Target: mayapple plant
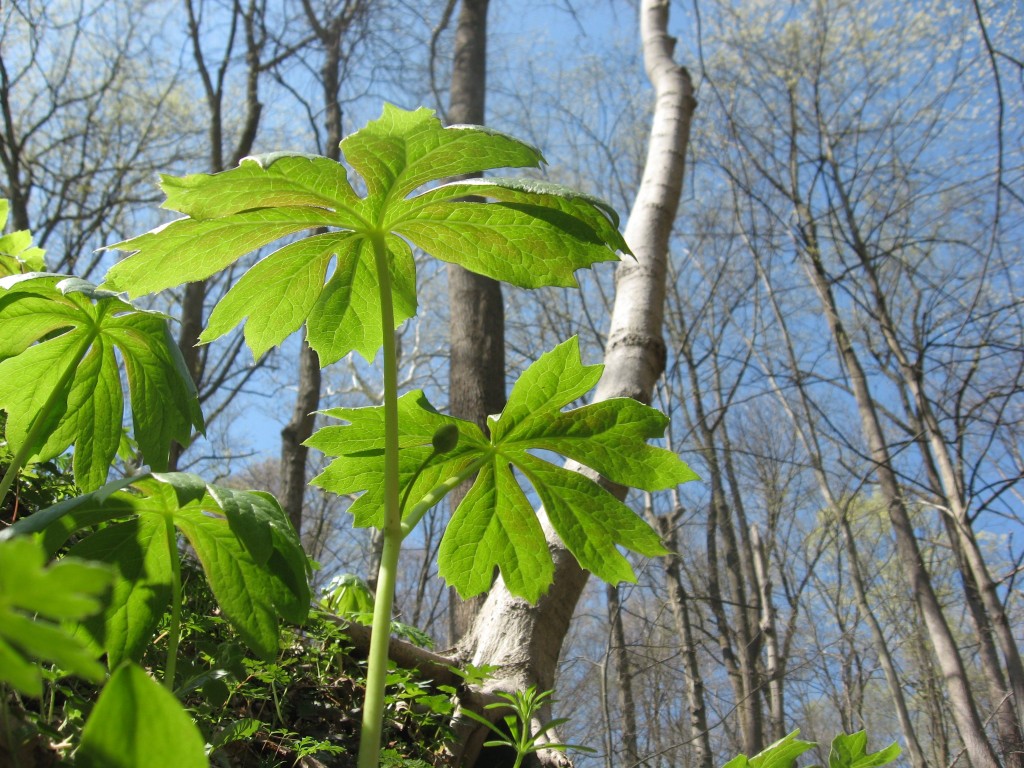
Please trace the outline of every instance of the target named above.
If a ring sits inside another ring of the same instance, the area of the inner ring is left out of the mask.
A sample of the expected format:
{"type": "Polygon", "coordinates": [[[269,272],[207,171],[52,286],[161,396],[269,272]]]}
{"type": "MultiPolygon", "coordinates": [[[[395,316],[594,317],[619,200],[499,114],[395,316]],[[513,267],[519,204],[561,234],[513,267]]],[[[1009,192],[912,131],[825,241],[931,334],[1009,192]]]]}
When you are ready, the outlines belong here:
{"type": "MultiPolygon", "coordinates": [[[[667,417],[635,400],[620,398],[563,411],[597,384],[602,367],[582,364],[577,339],[568,339],[531,365],[514,385],[503,413],[489,418],[488,429],[437,412],[420,390],[399,396],[394,330],[417,312],[414,247],[443,260],[520,287],[575,286],[575,270],[628,254],[614,211],[596,198],[534,179],[492,178],[439,183],[441,179],[500,168],[537,167],[544,161],[537,149],[506,135],[473,125],[444,127],[429,109],[407,111],[388,105],[380,118],[340,142],[348,167],[358,175],[366,195],[357,194],[345,165],[323,157],[286,153],[247,158],[227,172],[161,178],[167,207],[185,216],[114,247],[130,254],[111,269],[101,287],[104,299],[123,292],[137,296],[208,278],[246,255],[283,239],[285,243],[253,265],[217,303],[199,340],[209,343],[244,323],[244,338],[257,358],[301,328],[323,367],[354,351],[370,362],[382,350],[384,398],[380,407],[328,409],[324,415],[347,423],[323,427],[307,443],[335,459],[313,483],[338,494],[362,493],[350,508],[356,525],[379,527],[384,542],[376,595],[359,758],[359,768],[377,767],[382,727],[388,639],[400,546],[422,517],[452,489],[475,476],[471,489],[454,513],[440,545],[439,573],[466,598],[489,589],[495,566],[512,592],[534,601],[549,587],[554,570],[543,533],[522,481],[531,486],[558,534],[581,565],[607,581],[636,579],[619,546],[648,557],[665,552],[657,534],[601,484],[536,455],[562,454],[617,484],[655,491],[696,477],[676,455],[646,442],[663,436],[667,417]]],[[[225,496],[195,480],[176,483],[157,475],[132,492],[188,534],[193,518],[168,509],[181,502],[192,511],[210,504],[241,531],[249,530],[225,496]]],[[[279,506],[248,499],[248,514],[258,507],[266,522],[257,541],[242,540],[249,554],[291,562],[273,542],[279,506]]],[[[280,583],[268,589],[269,605],[287,609],[298,594],[291,565],[280,583]]],[[[78,512],[83,520],[109,503],[101,488],[78,512]]]]}
{"type": "Polygon", "coordinates": [[[136,295],[208,278],[248,253],[308,229],[319,233],[285,244],[252,266],[214,308],[200,341],[210,342],[243,323],[245,340],[258,357],[305,324],[306,339],[324,367],[354,350],[370,362],[382,348],[384,403],[377,407],[326,411],[348,425],[324,427],[308,444],[336,458],[314,482],[333,493],[364,492],[351,508],[356,524],[378,526],[383,534],[359,756],[360,768],[377,765],[381,737],[389,630],[400,546],[424,513],[461,482],[477,478],[454,514],[441,543],[439,571],[465,598],[486,590],[497,566],[510,590],[534,601],[550,584],[553,568],[541,527],[512,467],[532,485],[559,535],[583,566],[608,581],[635,578],[618,545],[648,556],[664,552],[658,535],[601,485],[535,456],[533,450],[557,451],[619,484],[658,491],[694,477],[674,453],[648,445],[646,440],[662,436],[668,420],[658,412],[631,399],[615,399],[568,411],[561,410],[596,385],[602,368],[581,364],[577,340],[571,338],[530,366],[513,388],[502,415],[489,419],[489,435],[471,423],[438,413],[418,390],[399,397],[394,329],[417,312],[414,247],[478,273],[526,288],[575,285],[574,271],[628,252],[613,210],[592,197],[531,179],[489,178],[434,184],[440,179],[498,168],[539,166],[543,159],[538,150],[509,136],[478,127],[443,127],[430,110],[405,111],[388,105],[380,118],[340,142],[346,161],[365,184],[366,196],[356,193],[344,165],[322,157],[281,153],[245,159],[235,170],[162,179],[166,206],[186,217],[113,247],[132,253],[109,271],[103,287],[136,295]]]}

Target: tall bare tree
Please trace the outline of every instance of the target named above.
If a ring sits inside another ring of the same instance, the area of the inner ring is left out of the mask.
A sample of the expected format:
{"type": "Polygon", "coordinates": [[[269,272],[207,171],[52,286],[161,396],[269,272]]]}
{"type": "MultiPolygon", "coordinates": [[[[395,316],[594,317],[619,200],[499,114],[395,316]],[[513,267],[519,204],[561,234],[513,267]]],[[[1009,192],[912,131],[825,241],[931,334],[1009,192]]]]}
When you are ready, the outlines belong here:
{"type": "MultiPolygon", "coordinates": [[[[673,60],[675,41],[667,33],[668,0],[644,0],[640,12],[645,68],[657,95],[644,176],[624,234],[636,258],[623,261],[617,272],[616,297],[605,354],[605,371],[595,393],[595,400],[624,395],[648,403],[657,378],[664,370],[666,351],[662,333],[665,280],[669,240],[680,197],[691,117],[696,104],[688,72],[673,60]]],[[[501,670],[488,685],[503,689],[522,689],[533,683],[545,689],[553,686],[558,658],[575,606],[588,577],[544,522],[555,565],[555,581],[548,593],[534,606],[508,593],[499,578],[461,646],[461,656],[475,664],[496,664],[501,670]]],[[[564,758],[557,753],[541,755],[544,764],[559,764],[564,758]]],[[[473,764],[474,755],[464,755],[467,764],[473,764]]]]}
{"type": "MultiPolygon", "coordinates": [[[[315,40],[321,61],[317,74],[322,91],[320,95],[321,109],[306,107],[310,116],[322,116],[322,124],[310,126],[316,135],[323,134],[320,150],[329,158],[340,161],[341,156],[340,143],[343,137],[342,78],[351,58],[366,36],[366,24],[372,3],[367,0],[326,0],[318,5],[312,0],[302,0],[302,8],[309,35],[315,40]]],[[[321,393],[321,366],[316,354],[307,344],[303,334],[298,355],[297,391],[291,417],[281,431],[282,504],[297,532],[302,530],[304,501],[309,474],[307,466],[309,449],[303,444],[313,433],[316,412],[319,406],[321,393]]]]}
{"type": "Polygon", "coordinates": [[[15,0],[0,7],[0,194],[9,200],[11,223],[15,229],[31,229],[37,244],[48,250],[48,269],[94,279],[103,256],[95,250],[132,233],[140,208],[152,206],[160,197],[152,181],[158,169],[166,169],[197,151],[195,114],[184,97],[186,79],[177,62],[164,58],[160,38],[163,10],[142,2],[51,4],[15,0]]]}
{"type": "MultiPolygon", "coordinates": [[[[980,270],[965,277],[961,261],[975,250],[947,227],[958,206],[972,206],[990,198],[983,176],[959,157],[942,168],[922,160],[941,137],[951,139],[972,91],[963,87],[977,75],[970,56],[949,59],[941,68],[901,70],[894,67],[891,51],[911,52],[958,31],[956,16],[920,16],[911,24],[885,27],[873,19],[866,29],[853,21],[864,8],[838,2],[822,5],[798,24],[772,20],[782,32],[781,44],[769,47],[755,43],[757,17],[747,17],[727,45],[749,65],[741,72],[716,71],[713,80],[735,151],[722,165],[741,196],[763,207],[763,218],[789,230],[791,250],[823,314],[842,380],[860,423],[859,442],[836,430],[832,435],[871,463],[865,481],[876,483],[886,503],[906,581],[916,599],[946,685],[956,725],[976,766],[999,763],[982,722],[992,715],[1003,758],[1012,765],[1020,751],[1020,729],[1006,696],[1014,696],[1011,669],[1020,658],[1015,644],[997,634],[1004,612],[971,531],[967,497],[980,515],[995,498],[989,480],[1009,468],[1011,485],[1019,480],[1019,468],[1003,467],[985,444],[965,439],[985,413],[986,429],[1015,430],[1010,421],[996,416],[1018,393],[1020,354],[1012,354],[1010,383],[983,393],[975,382],[986,377],[988,355],[1008,345],[987,319],[998,314],[1015,329],[1020,323],[1009,308],[1004,257],[990,253],[980,270]],[[989,691],[975,687],[914,532],[912,510],[918,501],[938,506],[949,519],[950,544],[963,566],[965,603],[973,617],[989,691]],[[864,81],[881,87],[851,101],[849,95],[864,81]],[[920,133],[892,131],[916,120],[920,133]],[[892,82],[902,89],[887,96],[883,84],[892,82]],[[910,96],[931,88],[928,99],[910,96]],[[940,198],[947,207],[940,214],[935,205],[940,198]]],[[[775,265],[769,290],[800,286],[780,262],[775,265]]]]}
{"type": "MultiPolygon", "coordinates": [[[[263,108],[260,98],[260,85],[268,67],[265,57],[268,40],[265,28],[266,0],[232,1],[226,12],[222,6],[201,0],[184,0],[188,39],[197,78],[201,84],[206,106],[208,170],[214,173],[230,168],[252,152],[260,125],[263,108]],[[241,121],[232,120],[235,78],[242,84],[244,96],[241,121]],[[227,31],[223,44],[213,30],[222,26],[227,31]],[[244,64],[240,73],[233,71],[240,53],[244,64]]],[[[224,344],[200,346],[199,337],[205,324],[211,289],[215,286],[209,279],[186,284],[179,309],[180,325],[178,341],[187,367],[198,389],[201,403],[205,404],[208,424],[255,373],[255,366],[238,365],[243,358],[243,340],[239,335],[224,344]],[[214,399],[220,403],[210,408],[214,399]]],[[[188,446],[174,444],[171,451],[170,466],[176,468],[188,446]]]]}
{"type": "MultiPolygon", "coordinates": [[[[500,283],[494,279],[471,272],[456,264],[447,265],[449,318],[449,412],[453,415],[476,423],[485,430],[488,415],[500,413],[506,402],[505,375],[504,297],[500,283]]],[[[487,60],[487,21],[489,0],[461,0],[455,29],[453,59],[446,121],[451,124],[484,124],[486,120],[487,60]]],[[[452,642],[464,635],[483,602],[483,596],[466,601],[461,600],[454,590],[450,590],[450,638],[452,642]]],[[[435,31],[434,41],[447,25],[455,6],[455,0],[449,0],[444,12],[442,22],[435,31]]],[[[471,487],[468,482],[451,493],[449,503],[454,509],[471,487]]]]}

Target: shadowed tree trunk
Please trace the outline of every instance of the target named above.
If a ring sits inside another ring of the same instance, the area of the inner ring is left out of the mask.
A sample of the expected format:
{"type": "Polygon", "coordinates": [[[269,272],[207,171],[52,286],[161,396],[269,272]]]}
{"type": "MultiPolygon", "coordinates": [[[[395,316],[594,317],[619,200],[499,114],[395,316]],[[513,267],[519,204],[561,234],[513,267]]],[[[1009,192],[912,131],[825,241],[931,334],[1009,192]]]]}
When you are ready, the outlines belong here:
{"type": "Polygon", "coordinates": [[[694,752],[693,761],[694,768],[713,768],[713,760],[704,694],[705,690],[699,662],[690,613],[691,599],[685,588],[682,572],[682,559],[674,519],[666,516],[655,516],[648,514],[648,520],[654,524],[661,535],[669,554],[665,556],[665,573],[667,589],[686,671],[685,683],[689,717],[690,737],[694,752]]]}
{"type": "Polygon", "coordinates": [[[635,767],[639,762],[639,754],[635,705],[633,693],[633,677],[626,642],[618,585],[606,584],[607,609],[611,630],[610,654],[613,660],[620,710],[622,719],[621,744],[622,765],[635,767]]]}
{"type": "MultiPolygon", "coordinates": [[[[505,380],[504,302],[500,283],[490,278],[473,273],[454,263],[447,266],[450,320],[449,412],[454,416],[476,423],[486,432],[486,416],[501,412],[506,402],[505,380]]],[[[485,124],[486,48],[488,0],[462,0],[455,33],[454,54],[447,123],[485,124]]],[[[485,594],[463,601],[452,588],[449,592],[450,618],[450,642],[454,643],[464,635],[484,600],[485,594]]],[[[453,509],[461,502],[473,481],[468,481],[449,495],[449,506],[453,509]]]]}

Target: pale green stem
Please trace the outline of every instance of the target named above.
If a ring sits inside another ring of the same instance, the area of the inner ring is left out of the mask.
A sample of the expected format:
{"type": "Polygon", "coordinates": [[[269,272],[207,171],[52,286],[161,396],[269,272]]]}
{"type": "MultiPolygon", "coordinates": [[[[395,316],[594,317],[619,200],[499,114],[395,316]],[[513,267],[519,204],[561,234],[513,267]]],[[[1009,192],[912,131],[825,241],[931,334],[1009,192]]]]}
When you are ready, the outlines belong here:
{"type": "Polygon", "coordinates": [[[447,479],[433,488],[406,514],[402,523],[403,538],[409,535],[427,511],[436,505],[445,495],[475,474],[485,462],[491,459],[491,453],[486,453],[457,474],[447,479]]]}
{"type": "Polygon", "coordinates": [[[36,444],[46,426],[46,417],[56,406],[62,397],[68,394],[65,390],[77,371],[78,367],[94,340],[94,335],[89,335],[82,341],[77,352],[72,358],[46,401],[37,413],[22,445],[12,459],[0,484],[0,505],[4,502],[14,480],[37,446],[36,444]]]}
{"type": "MultiPolygon", "coordinates": [[[[47,725],[53,725],[53,715],[55,708],[55,702],[57,686],[54,680],[52,679],[47,682],[48,696],[47,712],[45,721],[47,725]]],[[[56,670],[56,667],[51,667],[51,669],[56,670]]]]}
{"type": "Polygon", "coordinates": [[[401,544],[403,536],[399,495],[399,441],[398,418],[397,365],[394,331],[395,326],[390,271],[384,233],[376,233],[372,239],[379,286],[383,343],[384,412],[385,419],[384,506],[383,549],[379,568],[369,654],[367,680],[357,768],[378,768],[384,711],[385,687],[388,668],[388,651],[393,603],[401,544]]]}
{"type": "Polygon", "coordinates": [[[163,681],[165,688],[173,693],[176,670],[176,664],[181,632],[181,623],[182,591],[180,561],[177,543],[176,530],[172,515],[165,515],[165,530],[172,572],[171,587],[171,613],[168,637],[167,659],[163,681]]]}

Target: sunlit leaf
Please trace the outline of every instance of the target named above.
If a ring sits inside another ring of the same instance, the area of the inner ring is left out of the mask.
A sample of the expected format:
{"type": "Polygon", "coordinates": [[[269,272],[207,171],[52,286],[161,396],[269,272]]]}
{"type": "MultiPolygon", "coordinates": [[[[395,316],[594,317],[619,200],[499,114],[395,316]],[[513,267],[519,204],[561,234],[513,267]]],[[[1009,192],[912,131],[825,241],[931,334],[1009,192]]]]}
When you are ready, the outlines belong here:
{"type": "Polygon", "coordinates": [[[814,742],[798,740],[799,730],[796,730],[766,748],[756,755],[751,757],[741,754],[726,763],[722,768],[793,768],[797,758],[805,752],[815,746],[814,742]]]}
{"type": "MultiPolygon", "coordinates": [[[[27,229],[0,235],[0,278],[8,276],[41,271],[45,270],[44,257],[44,250],[33,245],[33,237],[27,229]]],[[[5,199],[0,199],[0,233],[2,233],[7,223],[9,212],[9,201],[5,199]]]]}
{"type": "Polygon", "coordinates": [[[69,622],[83,619],[103,609],[101,598],[115,576],[110,568],[68,557],[46,567],[43,547],[32,537],[18,537],[0,541],[0,680],[26,695],[42,696],[41,661],[52,663],[62,670],[96,682],[102,680],[104,669],[84,643],[70,634],[64,626],[69,622]]]}
{"type": "Polygon", "coordinates": [[[839,734],[832,740],[829,759],[829,768],[876,768],[893,762],[901,753],[901,749],[898,744],[894,742],[884,749],[873,753],[867,753],[867,735],[865,731],[861,731],[851,734],[839,734]]]}
{"type": "Polygon", "coordinates": [[[188,714],[173,695],[157,683],[141,668],[133,664],[125,664],[115,671],[102,691],[82,732],[81,745],[75,756],[75,765],[87,768],[206,768],[209,764],[205,754],[204,739],[188,714]]]}
{"type": "Polygon", "coordinates": [[[416,313],[415,269],[412,246],[476,272],[526,287],[575,284],[574,271],[629,251],[618,232],[616,214],[598,200],[555,185],[527,179],[473,180],[425,188],[447,177],[498,168],[539,166],[543,159],[537,149],[506,135],[476,126],[443,126],[430,110],[406,111],[387,105],[381,117],[345,139],[341,145],[347,161],[364,183],[368,195],[361,199],[353,189],[344,166],[326,158],[284,153],[243,159],[239,167],[222,173],[162,178],[167,206],[188,216],[112,247],[132,253],[109,271],[104,287],[137,295],[205,279],[245,255],[309,229],[317,232],[306,239],[284,243],[250,268],[214,309],[200,340],[210,342],[243,323],[246,342],[257,358],[306,323],[309,343],[325,366],[354,350],[371,361],[385,334],[380,314],[380,282],[373,243],[385,243],[397,326],[416,313]]]}
{"type": "MultiPolygon", "coordinates": [[[[402,494],[410,496],[405,513],[431,489],[475,467],[479,474],[466,497],[455,511],[440,546],[439,571],[465,597],[488,590],[494,567],[499,568],[511,592],[535,601],[549,586],[554,571],[542,530],[524,486],[533,487],[560,537],[583,566],[607,581],[635,580],[632,569],[618,546],[649,556],[665,553],[657,534],[630,509],[594,480],[533,455],[542,449],[579,461],[615,483],[654,491],[695,479],[695,475],[674,453],[647,443],[662,436],[668,420],[653,409],[629,399],[615,399],[562,411],[596,384],[602,367],[582,365],[575,337],[536,361],[518,381],[501,416],[490,420],[490,438],[474,424],[437,413],[418,390],[399,399],[400,448],[399,457],[402,494]],[[460,436],[453,449],[434,456],[433,437],[444,425],[454,425],[460,436]]],[[[357,525],[381,525],[383,500],[383,408],[340,408],[325,413],[349,424],[323,427],[307,443],[335,458],[313,482],[338,494],[362,493],[350,508],[357,525]]]]}
{"type": "Polygon", "coordinates": [[[118,354],[123,363],[136,440],[147,463],[158,470],[166,468],[172,440],[187,444],[194,429],[204,428],[197,393],[162,314],[141,309],[80,279],[41,273],[0,278],[0,409],[7,412],[5,435],[12,452],[27,446],[30,461],[46,461],[74,445],[73,469],[76,483],[86,491],[102,486],[122,439],[124,400],[118,354]]]}
{"type": "Polygon", "coordinates": [[[139,660],[169,604],[173,557],[179,557],[178,540],[169,541],[168,532],[175,529],[185,537],[199,561],[225,617],[254,652],[268,661],[277,655],[280,619],[296,623],[305,621],[310,602],[305,555],[286,514],[269,494],[218,487],[185,472],[142,476],[60,504],[19,521],[12,529],[13,534],[40,532],[50,550],[61,547],[72,533],[102,523],[107,524],[71,547],[70,553],[116,565],[118,573],[106,612],[84,624],[86,631],[107,650],[109,664],[114,668],[123,660],[139,660]]]}

